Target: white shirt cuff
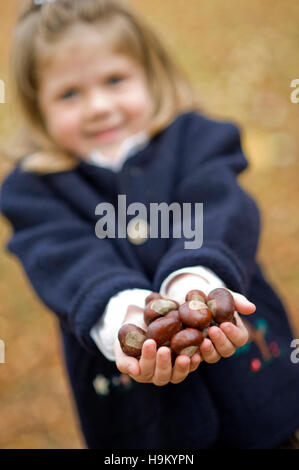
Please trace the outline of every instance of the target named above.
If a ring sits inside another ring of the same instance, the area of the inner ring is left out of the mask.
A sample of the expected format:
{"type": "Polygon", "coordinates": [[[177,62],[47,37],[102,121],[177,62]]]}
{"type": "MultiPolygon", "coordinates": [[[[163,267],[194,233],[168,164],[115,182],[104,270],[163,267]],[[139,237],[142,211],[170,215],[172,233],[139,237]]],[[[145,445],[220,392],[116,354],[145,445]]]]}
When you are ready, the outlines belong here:
{"type": "MultiPolygon", "coordinates": [[[[91,330],[90,335],[104,356],[111,361],[115,361],[115,357],[113,348],[116,337],[117,339],[118,331],[123,323],[129,305],[133,304],[141,308],[145,308],[145,298],[152,292],[145,289],[128,289],[118,293],[110,299],[101,318],[91,330]]],[[[132,318],[129,320],[138,326],[142,319],[139,313],[136,318],[132,318]]]]}
{"type": "Polygon", "coordinates": [[[191,290],[196,289],[202,290],[207,295],[212,290],[219,287],[226,287],[222,280],[210,269],[202,266],[191,266],[193,267],[188,267],[177,270],[170,274],[162,283],[160,289],[160,294],[168,297],[180,303],[184,303],[186,294],[191,290]],[[182,274],[187,275],[180,279],[174,279],[182,274]]]}

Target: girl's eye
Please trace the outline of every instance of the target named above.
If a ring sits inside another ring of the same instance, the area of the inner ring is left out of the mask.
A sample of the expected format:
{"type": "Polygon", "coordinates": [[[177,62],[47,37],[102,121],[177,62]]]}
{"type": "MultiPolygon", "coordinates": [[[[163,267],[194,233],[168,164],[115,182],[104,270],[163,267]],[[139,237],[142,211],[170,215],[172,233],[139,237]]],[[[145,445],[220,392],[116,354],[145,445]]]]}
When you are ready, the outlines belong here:
{"type": "Polygon", "coordinates": [[[61,97],[63,99],[69,99],[73,98],[78,95],[78,91],[74,89],[70,90],[69,90],[62,94],[61,97]]]}
{"type": "Polygon", "coordinates": [[[110,85],[114,85],[119,83],[124,80],[124,77],[120,76],[116,76],[118,75],[114,76],[111,76],[107,81],[108,84],[110,85]]]}

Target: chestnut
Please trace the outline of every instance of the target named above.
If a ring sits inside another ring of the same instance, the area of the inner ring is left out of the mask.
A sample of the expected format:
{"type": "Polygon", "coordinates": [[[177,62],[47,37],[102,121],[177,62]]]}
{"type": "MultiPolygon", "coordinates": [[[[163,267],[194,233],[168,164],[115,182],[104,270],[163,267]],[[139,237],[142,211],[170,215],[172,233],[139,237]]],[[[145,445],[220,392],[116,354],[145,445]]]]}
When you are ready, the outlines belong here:
{"type": "Polygon", "coordinates": [[[153,292],[147,296],[145,300],[145,306],[153,300],[159,299],[163,298],[160,294],[156,292],[153,292]]]}
{"type": "Polygon", "coordinates": [[[216,323],[220,324],[227,321],[232,321],[234,317],[235,306],[233,297],[231,293],[227,289],[223,288],[216,288],[210,292],[207,298],[207,305],[212,313],[213,319],[216,323]]]}
{"type": "Polygon", "coordinates": [[[190,357],[195,353],[202,342],[205,336],[197,329],[191,328],[187,328],[182,330],[177,333],[172,337],[170,342],[171,348],[174,352],[178,354],[182,354],[186,355],[190,357]]]}
{"type": "Polygon", "coordinates": [[[175,317],[176,318],[180,321],[181,321],[180,318],[178,310],[172,310],[166,314],[164,318],[171,316],[175,317]]]}
{"type": "Polygon", "coordinates": [[[144,310],[144,322],[148,325],[153,321],[160,317],[165,315],[171,311],[172,310],[176,310],[178,307],[178,303],[174,301],[169,299],[159,298],[160,299],[156,299],[149,302],[144,310]]]}
{"type": "Polygon", "coordinates": [[[189,327],[194,328],[203,329],[209,326],[212,319],[212,314],[211,312],[205,303],[199,300],[190,300],[192,301],[186,302],[179,307],[179,315],[181,320],[183,324],[189,327]]]}
{"type": "Polygon", "coordinates": [[[146,332],[141,328],[133,324],[127,323],[122,325],[118,332],[118,337],[121,347],[123,351],[126,355],[136,357],[140,357],[143,344],[146,338],[146,332]]]}
{"type": "Polygon", "coordinates": [[[173,315],[161,317],[152,322],[149,326],[146,335],[146,339],[155,339],[158,348],[164,345],[168,345],[173,335],[182,329],[182,324],[180,320],[173,315]]]}
{"type": "Polygon", "coordinates": [[[206,301],[206,295],[203,291],[199,290],[191,290],[186,294],[185,301],[187,302],[193,300],[200,300],[200,301],[205,303],[206,301]]]}

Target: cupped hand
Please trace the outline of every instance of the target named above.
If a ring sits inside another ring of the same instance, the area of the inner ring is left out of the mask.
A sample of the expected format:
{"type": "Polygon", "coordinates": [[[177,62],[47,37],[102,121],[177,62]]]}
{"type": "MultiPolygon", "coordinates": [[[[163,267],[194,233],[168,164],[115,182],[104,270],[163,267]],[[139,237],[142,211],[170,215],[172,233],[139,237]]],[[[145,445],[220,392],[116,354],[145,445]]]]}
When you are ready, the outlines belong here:
{"type": "MultiPolygon", "coordinates": [[[[172,367],[171,353],[170,348],[163,346],[157,349],[156,342],[151,339],[146,340],[143,344],[141,356],[139,360],[133,357],[128,356],[123,352],[117,339],[114,344],[114,349],[116,360],[116,365],[120,371],[127,374],[137,382],[146,383],[153,383],[154,385],[161,386],[171,383],[176,384],[181,382],[187,377],[189,373],[195,371],[202,360],[201,356],[198,351],[190,358],[185,355],[181,355],[177,356],[174,364],[172,367]]],[[[130,305],[125,318],[125,323],[135,323],[146,331],[147,327],[143,320],[143,309],[133,305],[130,305]]]]}
{"type": "Polygon", "coordinates": [[[243,346],[248,341],[249,333],[238,313],[238,312],[244,315],[249,315],[255,312],[256,306],[252,303],[243,295],[227,289],[233,296],[236,309],[234,316],[236,320],[236,325],[230,322],[225,322],[220,325],[220,327],[213,326],[209,328],[208,334],[209,338],[205,338],[200,346],[199,350],[203,360],[209,363],[215,363],[219,361],[221,357],[226,358],[232,356],[235,352],[237,348],[243,346]]]}

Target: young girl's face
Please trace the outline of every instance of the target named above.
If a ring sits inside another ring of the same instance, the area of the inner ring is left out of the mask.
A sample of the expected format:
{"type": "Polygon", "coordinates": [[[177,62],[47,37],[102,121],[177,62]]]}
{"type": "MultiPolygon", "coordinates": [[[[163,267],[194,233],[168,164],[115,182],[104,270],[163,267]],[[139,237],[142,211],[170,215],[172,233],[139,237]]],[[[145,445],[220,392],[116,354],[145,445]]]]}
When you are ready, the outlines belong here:
{"type": "Polygon", "coordinates": [[[111,158],[115,156],[122,142],[128,137],[145,129],[150,122],[154,109],[154,105],[149,89],[145,72],[141,66],[127,55],[117,53],[106,43],[98,32],[90,28],[87,33],[85,28],[81,34],[75,33],[61,40],[53,56],[42,68],[39,75],[39,83],[38,102],[49,135],[61,149],[87,158],[92,150],[96,149],[111,158]]]}

